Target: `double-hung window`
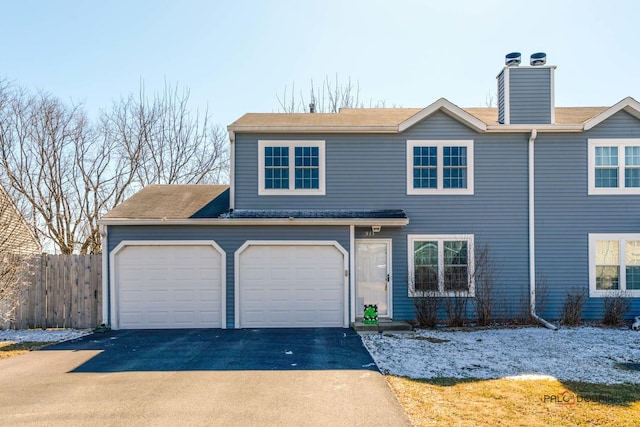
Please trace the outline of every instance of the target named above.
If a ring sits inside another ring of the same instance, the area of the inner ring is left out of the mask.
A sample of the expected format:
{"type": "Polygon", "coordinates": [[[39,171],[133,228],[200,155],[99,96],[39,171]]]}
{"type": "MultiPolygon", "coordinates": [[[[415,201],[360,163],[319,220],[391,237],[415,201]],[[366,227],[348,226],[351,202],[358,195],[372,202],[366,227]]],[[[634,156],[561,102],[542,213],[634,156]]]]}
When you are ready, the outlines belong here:
{"type": "Polygon", "coordinates": [[[475,292],[473,277],[474,265],[473,242],[473,235],[408,235],[409,271],[410,284],[409,289],[409,296],[415,297],[422,296],[474,296],[475,292]]]}
{"type": "Polygon", "coordinates": [[[263,195],[325,195],[325,141],[274,141],[260,140],[258,144],[259,171],[258,176],[258,194],[263,195]]]}
{"type": "Polygon", "coordinates": [[[588,194],[593,195],[632,194],[640,194],[640,139],[589,139],[588,146],[589,169],[588,174],[588,194]]]}
{"type": "Polygon", "coordinates": [[[589,234],[590,284],[590,296],[595,297],[601,296],[605,297],[620,292],[626,293],[630,296],[640,296],[640,234],[589,234]]]}
{"type": "Polygon", "coordinates": [[[473,140],[445,140],[441,141],[429,140],[407,140],[407,195],[432,194],[474,194],[474,163],[473,140]]]}

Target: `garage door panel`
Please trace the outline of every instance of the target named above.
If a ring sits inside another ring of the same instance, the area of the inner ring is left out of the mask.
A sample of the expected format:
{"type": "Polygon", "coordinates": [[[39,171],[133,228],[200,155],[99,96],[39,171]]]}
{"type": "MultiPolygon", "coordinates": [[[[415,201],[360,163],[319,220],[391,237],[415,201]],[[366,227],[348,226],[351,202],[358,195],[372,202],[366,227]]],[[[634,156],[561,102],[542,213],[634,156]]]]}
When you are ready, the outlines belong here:
{"type": "Polygon", "coordinates": [[[194,291],[192,290],[178,290],[173,293],[174,297],[174,301],[179,304],[182,303],[187,303],[192,304],[195,302],[194,291]]]}
{"type": "MultiPolygon", "coordinates": [[[[287,280],[289,279],[291,274],[289,268],[270,268],[272,269],[268,270],[270,274],[269,278],[272,280],[287,280]]],[[[263,269],[258,270],[258,274],[260,274],[260,272],[264,272],[265,268],[261,268],[263,269]]]]}
{"type": "Polygon", "coordinates": [[[317,268],[297,268],[295,271],[295,276],[297,280],[305,280],[312,279],[317,272],[317,268]]]}
{"type": "Polygon", "coordinates": [[[326,268],[322,269],[320,269],[320,275],[319,275],[322,279],[329,280],[342,280],[343,278],[343,271],[342,269],[338,270],[326,268]]]}
{"type": "Polygon", "coordinates": [[[120,327],[124,329],[131,328],[178,328],[221,327],[221,265],[222,255],[210,245],[175,245],[158,246],[134,245],[125,247],[117,255],[118,307],[120,327]]]}
{"type": "Polygon", "coordinates": [[[173,321],[172,316],[170,316],[168,311],[150,311],[145,314],[142,319],[142,323],[143,327],[151,327],[160,328],[164,327],[169,320],[173,321]]]}
{"type": "Polygon", "coordinates": [[[120,321],[121,323],[125,323],[131,325],[142,325],[142,313],[138,312],[133,312],[121,311],[120,316],[120,321]]]}
{"type": "Polygon", "coordinates": [[[344,296],[344,255],[333,245],[253,245],[247,247],[239,256],[240,275],[238,284],[239,288],[240,327],[343,327],[345,305],[344,296]]]}
{"type": "Polygon", "coordinates": [[[268,301],[277,302],[284,302],[288,301],[290,297],[288,289],[275,289],[277,290],[272,290],[269,292],[269,296],[268,301]]]}
{"type": "Polygon", "coordinates": [[[219,303],[219,292],[212,290],[200,290],[198,293],[198,299],[204,302],[211,303],[219,303]]]}

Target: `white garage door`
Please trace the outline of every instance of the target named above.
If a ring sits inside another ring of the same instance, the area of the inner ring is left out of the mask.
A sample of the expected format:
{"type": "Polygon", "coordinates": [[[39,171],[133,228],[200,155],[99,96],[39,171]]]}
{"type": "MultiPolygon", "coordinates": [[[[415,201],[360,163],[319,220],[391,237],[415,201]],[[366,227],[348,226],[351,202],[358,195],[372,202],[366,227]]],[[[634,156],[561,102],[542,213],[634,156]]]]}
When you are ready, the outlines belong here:
{"type": "Polygon", "coordinates": [[[222,324],[221,301],[222,297],[221,286],[222,255],[211,245],[170,245],[168,246],[126,246],[116,254],[117,294],[117,311],[119,328],[126,329],[194,328],[219,328],[222,324]]]}
{"type": "Polygon", "coordinates": [[[239,296],[239,327],[248,328],[307,327],[342,327],[344,323],[345,305],[345,295],[344,254],[333,245],[257,245],[248,245],[240,254],[238,286],[239,296]]]}

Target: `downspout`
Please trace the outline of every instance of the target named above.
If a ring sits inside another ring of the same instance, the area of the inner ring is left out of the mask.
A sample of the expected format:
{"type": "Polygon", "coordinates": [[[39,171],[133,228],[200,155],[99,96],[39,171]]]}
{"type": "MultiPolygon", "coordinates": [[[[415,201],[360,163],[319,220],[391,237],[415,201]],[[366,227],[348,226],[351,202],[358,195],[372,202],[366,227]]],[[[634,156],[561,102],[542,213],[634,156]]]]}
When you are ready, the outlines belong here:
{"type": "Polygon", "coordinates": [[[356,319],[355,318],[356,309],[355,296],[355,227],[353,224],[349,226],[349,242],[350,247],[349,254],[349,289],[350,287],[349,295],[351,300],[350,307],[350,314],[349,319],[350,323],[354,323],[356,319]]]}
{"type": "Polygon", "coordinates": [[[102,325],[110,325],[110,321],[109,314],[110,310],[109,303],[110,305],[108,283],[108,274],[109,270],[108,265],[108,225],[101,224],[99,227],[101,238],[102,264],[102,325]]]}
{"type": "Polygon", "coordinates": [[[530,290],[530,314],[532,318],[551,330],[557,330],[558,328],[549,322],[545,320],[536,314],[536,275],[535,252],[535,180],[534,143],[537,136],[537,129],[533,128],[531,132],[528,145],[529,185],[529,268],[530,290]]]}

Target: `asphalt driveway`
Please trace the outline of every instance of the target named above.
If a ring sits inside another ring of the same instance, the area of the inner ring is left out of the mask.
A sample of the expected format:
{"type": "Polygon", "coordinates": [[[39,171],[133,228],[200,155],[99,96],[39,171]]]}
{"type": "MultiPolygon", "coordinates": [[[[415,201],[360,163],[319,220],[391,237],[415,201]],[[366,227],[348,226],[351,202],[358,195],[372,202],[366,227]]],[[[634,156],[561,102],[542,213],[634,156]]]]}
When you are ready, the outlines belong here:
{"type": "Polygon", "coordinates": [[[91,335],[72,342],[63,343],[24,355],[0,361],[0,425],[195,425],[331,425],[335,426],[384,425],[408,425],[408,420],[356,333],[348,329],[249,329],[245,330],[201,330],[117,331],[91,335]]]}

